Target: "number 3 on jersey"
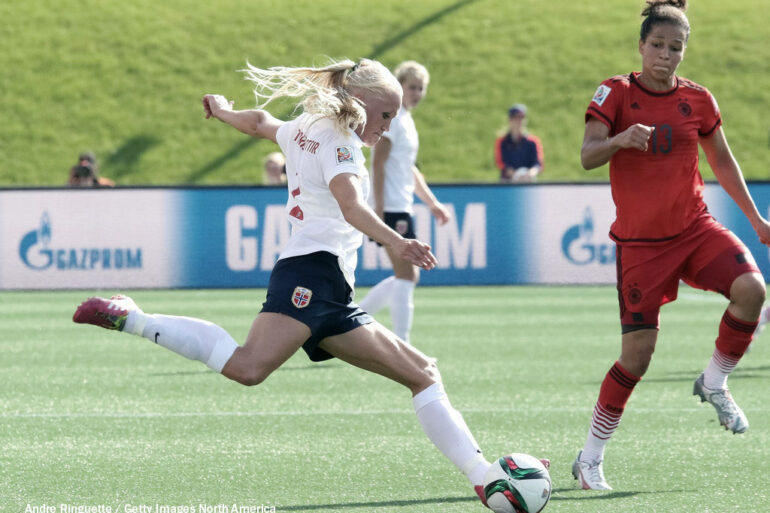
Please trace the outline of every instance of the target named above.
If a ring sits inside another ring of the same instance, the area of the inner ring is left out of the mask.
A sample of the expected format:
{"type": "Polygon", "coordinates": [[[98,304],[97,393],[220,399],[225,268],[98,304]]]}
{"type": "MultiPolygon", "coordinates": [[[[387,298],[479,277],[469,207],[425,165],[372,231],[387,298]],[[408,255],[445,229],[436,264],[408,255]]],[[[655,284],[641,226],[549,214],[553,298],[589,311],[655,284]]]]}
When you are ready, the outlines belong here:
{"type": "Polygon", "coordinates": [[[662,125],[653,125],[653,131],[651,135],[651,150],[653,154],[657,154],[659,152],[667,155],[672,149],[672,125],[664,124],[662,125]]]}

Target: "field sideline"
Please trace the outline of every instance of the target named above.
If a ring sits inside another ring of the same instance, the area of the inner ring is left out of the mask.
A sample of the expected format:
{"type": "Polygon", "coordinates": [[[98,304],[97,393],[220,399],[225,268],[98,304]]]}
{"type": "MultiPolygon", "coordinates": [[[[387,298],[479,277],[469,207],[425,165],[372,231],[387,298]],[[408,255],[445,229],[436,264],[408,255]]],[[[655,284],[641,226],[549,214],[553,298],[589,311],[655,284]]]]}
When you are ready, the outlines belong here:
{"type": "MultiPolygon", "coordinates": [[[[72,311],[90,292],[0,292],[0,373],[5,387],[0,400],[0,513],[16,513],[44,507],[96,507],[127,513],[167,513],[212,513],[236,505],[239,513],[306,511],[357,513],[485,512],[466,481],[422,434],[404,388],[336,361],[314,365],[300,352],[257,388],[242,387],[144,340],[71,323],[72,311]],[[150,512],[129,509],[149,504],[150,512]]],[[[731,435],[718,426],[713,408],[692,397],[692,383],[709,359],[725,299],[683,287],[678,301],[663,308],[663,327],[653,364],[636,391],[607,453],[605,471],[614,491],[593,493],[580,491],[570,474],[570,464],[583,443],[600,382],[620,350],[614,287],[418,287],[413,343],[437,359],[452,403],[462,412],[489,460],[513,451],[551,458],[554,493],[546,512],[770,512],[770,499],[765,474],[770,456],[770,409],[766,400],[770,358],[766,333],[759,338],[731,378],[731,390],[752,424],[746,435],[731,435]]],[[[242,341],[264,298],[264,290],[133,291],[132,296],[146,311],[195,316],[217,322],[242,341]]]]}

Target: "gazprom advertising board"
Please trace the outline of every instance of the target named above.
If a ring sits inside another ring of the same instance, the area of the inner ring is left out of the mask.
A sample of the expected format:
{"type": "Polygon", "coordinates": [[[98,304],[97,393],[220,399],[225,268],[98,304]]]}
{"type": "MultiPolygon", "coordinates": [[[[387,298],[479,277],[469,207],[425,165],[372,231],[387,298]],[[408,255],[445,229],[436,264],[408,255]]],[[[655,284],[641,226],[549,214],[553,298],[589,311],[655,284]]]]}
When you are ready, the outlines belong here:
{"type": "MultiPolygon", "coordinates": [[[[158,288],[266,287],[271,269],[291,232],[284,208],[287,192],[282,188],[164,188],[76,190],[68,189],[0,190],[0,289],[103,288],[107,289],[158,288]]],[[[451,222],[438,226],[425,205],[415,205],[415,221],[418,238],[431,244],[439,262],[437,269],[421,273],[421,284],[443,285],[544,284],[615,283],[615,249],[607,234],[615,213],[608,184],[543,184],[522,186],[504,185],[435,185],[431,188],[452,213],[451,222]]],[[[714,216],[734,231],[750,248],[766,277],[770,272],[767,248],[763,247],[738,208],[717,185],[708,184],[705,197],[714,216]]],[[[371,285],[392,273],[385,251],[367,239],[359,252],[357,286],[371,285]]],[[[770,183],[751,184],[751,191],[761,212],[767,215],[770,202],[770,183]]]]}

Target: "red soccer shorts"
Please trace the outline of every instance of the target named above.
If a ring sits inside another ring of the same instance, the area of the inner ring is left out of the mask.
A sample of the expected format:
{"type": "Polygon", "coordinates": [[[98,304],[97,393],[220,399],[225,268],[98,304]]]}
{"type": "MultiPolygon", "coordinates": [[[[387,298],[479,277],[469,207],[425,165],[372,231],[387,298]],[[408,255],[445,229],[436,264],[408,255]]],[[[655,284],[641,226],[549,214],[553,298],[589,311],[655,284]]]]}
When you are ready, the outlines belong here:
{"type": "Polygon", "coordinates": [[[659,325],[659,312],[661,306],[676,299],[680,279],[696,288],[718,292],[728,298],[731,285],[738,276],[750,272],[760,272],[748,248],[731,232],[705,213],[681,234],[669,241],[644,245],[617,245],[617,269],[621,324],[623,333],[643,329],[657,329],[659,325]]]}

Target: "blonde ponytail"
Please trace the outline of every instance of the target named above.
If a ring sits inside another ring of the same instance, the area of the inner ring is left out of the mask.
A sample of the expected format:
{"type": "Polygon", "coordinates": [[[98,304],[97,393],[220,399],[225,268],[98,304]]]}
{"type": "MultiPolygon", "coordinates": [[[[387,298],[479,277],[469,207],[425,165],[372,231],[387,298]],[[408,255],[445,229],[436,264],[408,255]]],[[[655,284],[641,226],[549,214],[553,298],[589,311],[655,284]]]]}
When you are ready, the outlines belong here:
{"type": "Polygon", "coordinates": [[[366,111],[361,101],[354,96],[356,89],[365,89],[383,94],[396,88],[400,91],[400,86],[395,78],[381,63],[367,59],[363,59],[357,64],[350,60],[332,61],[329,65],[320,68],[306,67],[273,67],[266,69],[258,68],[247,62],[247,68],[239,71],[245,72],[245,78],[253,83],[258,108],[263,108],[276,98],[285,97],[300,98],[299,106],[306,112],[335,120],[336,126],[343,132],[349,128],[355,129],[366,124],[366,111]]]}

